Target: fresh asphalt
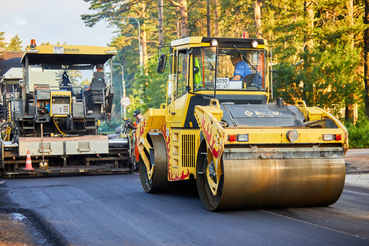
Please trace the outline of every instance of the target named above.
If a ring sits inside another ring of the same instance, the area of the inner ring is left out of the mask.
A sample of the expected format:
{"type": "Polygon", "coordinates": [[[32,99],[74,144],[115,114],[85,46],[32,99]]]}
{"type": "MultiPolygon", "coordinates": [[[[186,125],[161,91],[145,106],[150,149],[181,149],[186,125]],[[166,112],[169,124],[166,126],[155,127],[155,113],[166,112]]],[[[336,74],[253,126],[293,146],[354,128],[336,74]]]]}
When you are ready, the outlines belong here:
{"type": "Polygon", "coordinates": [[[168,192],[161,194],[148,194],[143,191],[138,174],[91,176],[80,176],[45,178],[11,179],[6,180],[6,186],[1,188],[0,192],[5,192],[8,202],[0,203],[1,209],[23,211],[36,219],[34,223],[44,225],[38,227],[38,232],[47,234],[49,245],[58,244],[85,245],[294,245],[369,245],[369,188],[353,186],[348,184],[338,202],[328,207],[269,210],[254,210],[211,212],[204,209],[198,196],[194,184],[190,183],[186,190],[168,192]]]}

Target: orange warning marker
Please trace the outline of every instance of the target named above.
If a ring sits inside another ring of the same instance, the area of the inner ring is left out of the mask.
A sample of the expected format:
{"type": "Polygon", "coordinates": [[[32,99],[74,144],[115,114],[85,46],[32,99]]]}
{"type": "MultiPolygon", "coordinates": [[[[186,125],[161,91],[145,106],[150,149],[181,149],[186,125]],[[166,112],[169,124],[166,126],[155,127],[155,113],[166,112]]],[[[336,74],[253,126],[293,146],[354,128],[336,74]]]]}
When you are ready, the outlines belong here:
{"type": "Polygon", "coordinates": [[[29,171],[34,171],[34,167],[33,169],[30,155],[30,151],[28,149],[27,153],[26,162],[26,168],[25,166],[24,170],[29,171]]]}
{"type": "Polygon", "coordinates": [[[244,31],[242,35],[242,38],[249,38],[249,34],[248,31],[244,31]]]}

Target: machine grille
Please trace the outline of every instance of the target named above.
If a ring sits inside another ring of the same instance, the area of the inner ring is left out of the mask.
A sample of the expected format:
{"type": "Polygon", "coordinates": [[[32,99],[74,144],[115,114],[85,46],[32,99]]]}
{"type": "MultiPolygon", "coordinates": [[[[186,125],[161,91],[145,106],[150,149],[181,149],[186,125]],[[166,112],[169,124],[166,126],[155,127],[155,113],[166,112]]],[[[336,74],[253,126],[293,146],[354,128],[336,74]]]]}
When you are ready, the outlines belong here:
{"type": "Polygon", "coordinates": [[[182,167],[195,167],[195,135],[182,135],[182,167]]]}

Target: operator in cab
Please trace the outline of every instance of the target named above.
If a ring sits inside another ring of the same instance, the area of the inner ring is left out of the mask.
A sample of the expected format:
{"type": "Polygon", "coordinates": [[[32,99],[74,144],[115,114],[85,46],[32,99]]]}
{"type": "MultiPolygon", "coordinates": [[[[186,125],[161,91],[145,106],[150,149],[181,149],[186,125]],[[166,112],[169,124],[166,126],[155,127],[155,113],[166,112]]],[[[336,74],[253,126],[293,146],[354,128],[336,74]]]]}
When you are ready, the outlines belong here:
{"type": "Polygon", "coordinates": [[[108,80],[107,76],[104,72],[104,65],[102,64],[97,64],[96,67],[96,71],[93,75],[93,76],[101,79],[102,77],[104,80],[104,86],[106,86],[108,80]]]}
{"type": "Polygon", "coordinates": [[[243,60],[241,55],[239,54],[233,54],[235,55],[231,55],[231,61],[233,65],[235,68],[233,76],[231,80],[241,80],[246,76],[253,73],[250,66],[247,62],[243,60]]]}

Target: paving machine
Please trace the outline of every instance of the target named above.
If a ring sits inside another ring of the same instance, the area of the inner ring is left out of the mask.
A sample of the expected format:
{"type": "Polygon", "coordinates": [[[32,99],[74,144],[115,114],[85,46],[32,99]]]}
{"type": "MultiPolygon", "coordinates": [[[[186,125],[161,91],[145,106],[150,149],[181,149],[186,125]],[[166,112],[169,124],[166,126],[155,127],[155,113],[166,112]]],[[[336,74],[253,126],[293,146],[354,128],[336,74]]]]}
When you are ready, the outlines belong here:
{"type": "Polygon", "coordinates": [[[21,60],[22,68],[15,68],[20,70],[21,78],[11,75],[19,72],[12,69],[7,72],[10,76],[2,76],[1,87],[3,96],[2,101],[1,146],[1,171],[3,176],[26,175],[45,175],[56,174],[125,172],[131,170],[130,153],[130,139],[109,139],[107,135],[98,134],[98,129],[101,121],[110,121],[114,88],[107,74],[102,71],[95,70],[95,67],[110,67],[107,72],[112,73],[112,58],[117,52],[114,47],[81,46],[65,45],[53,45],[37,46],[33,39],[31,45],[27,47],[21,60]],[[27,165],[26,158],[32,159],[33,165],[27,165]]]}
{"type": "Polygon", "coordinates": [[[170,55],[162,54],[159,59],[158,72],[164,72],[167,60],[170,65],[166,102],[158,109],[149,108],[137,128],[137,139],[140,156],[139,167],[142,186],[146,192],[160,192],[169,187],[172,182],[195,179],[199,196],[205,208],[211,211],[225,209],[246,209],[313,206],[325,206],[335,203],[339,198],[344,187],[345,173],[344,155],[348,148],[348,134],[343,124],[329,113],[317,107],[308,107],[304,101],[299,100],[293,105],[286,105],[280,97],[275,103],[269,103],[272,89],[269,77],[268,59],[270,55],[266,41],[262,39],[245,38],[241,39],[201,37],[191,37],[173,41],[167,47],[170,55]],[[232,58],[239,56],[249,67],[249,74],[235,80],[232,58]]]}

